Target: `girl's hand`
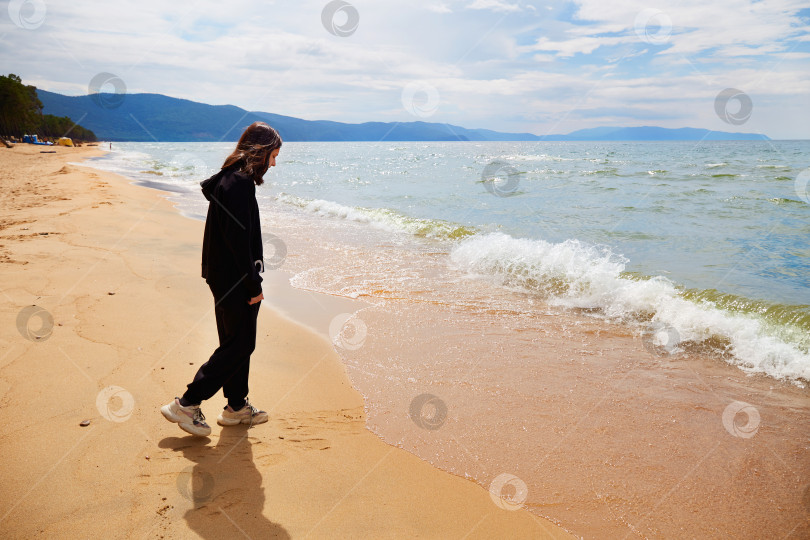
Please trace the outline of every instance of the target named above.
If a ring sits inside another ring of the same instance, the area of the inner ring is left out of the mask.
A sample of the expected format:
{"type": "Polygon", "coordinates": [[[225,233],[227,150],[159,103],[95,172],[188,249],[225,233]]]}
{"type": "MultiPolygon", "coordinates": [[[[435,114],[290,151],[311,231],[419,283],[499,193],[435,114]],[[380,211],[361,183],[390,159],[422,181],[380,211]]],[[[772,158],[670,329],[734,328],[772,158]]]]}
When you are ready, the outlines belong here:
{"type": "Polygon", "coordinates": [[[263,300],[264,298],[264,296],[262,292],[261,294],[253,298],[252,298],[248,301],[249,305],[252,305],[257,303],[263,300]]]}

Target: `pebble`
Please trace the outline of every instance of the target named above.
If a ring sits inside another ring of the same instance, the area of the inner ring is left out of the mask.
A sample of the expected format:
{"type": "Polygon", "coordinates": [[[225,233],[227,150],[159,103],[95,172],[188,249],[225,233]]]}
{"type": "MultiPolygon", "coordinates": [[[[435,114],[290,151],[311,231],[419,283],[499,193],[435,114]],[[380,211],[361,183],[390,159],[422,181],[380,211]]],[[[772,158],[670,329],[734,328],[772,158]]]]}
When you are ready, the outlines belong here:
{"type": "Polygon", "coordinates": [[[91,421],[89,420],[83,420],[79,425],[83,427],[90,425],[91,421]]]}
{"type": "Polygon", "coordinates": [[[108,295],[115,295],[115,292],[108,292],[108,295]]]}

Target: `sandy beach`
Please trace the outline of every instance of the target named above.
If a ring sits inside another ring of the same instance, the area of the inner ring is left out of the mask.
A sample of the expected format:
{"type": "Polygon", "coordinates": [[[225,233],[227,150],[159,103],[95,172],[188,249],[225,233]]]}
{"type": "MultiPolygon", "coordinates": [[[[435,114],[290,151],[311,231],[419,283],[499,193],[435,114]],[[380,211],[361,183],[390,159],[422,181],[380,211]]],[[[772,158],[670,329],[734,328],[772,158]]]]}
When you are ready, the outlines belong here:
{"type": "Polygon", "coordinates": [[[13,538],[568,538],[565,530],[523,509],[510,510],[496,504],[488,491],[474,482],[438,469],[402,449],[388,445],[366,428],[363,398],[351,385],[334,347],[316,327],[348,309],[348,301],[296,291],[277,276],[269,282],[277,311],[264,305],[259,318],[259,339],[251,370],[251,401],[269,412],[271,422],[251,429],[217,427],[214,420],[225,400],[219,395],[202,406],[214,431],[209,439],[192,438],[162,418],[158,408],[183,391],[185,385],[217,345],[212,298],[198,271],[203,222],[182,217],[160,192],[130,185],[125,179],[70,163],[101,153],[93,148],[54,148],[55,153],[42,154],[39,147],[21,145],[0,151],[0,270],[3,300],[0,309],[0,416],[4,428],[0,440],[5,465],[0,470],[0,537],[13,538]],[[312,329],[293,321],[302,294],[324,311],[310,317],[312,329]]]}

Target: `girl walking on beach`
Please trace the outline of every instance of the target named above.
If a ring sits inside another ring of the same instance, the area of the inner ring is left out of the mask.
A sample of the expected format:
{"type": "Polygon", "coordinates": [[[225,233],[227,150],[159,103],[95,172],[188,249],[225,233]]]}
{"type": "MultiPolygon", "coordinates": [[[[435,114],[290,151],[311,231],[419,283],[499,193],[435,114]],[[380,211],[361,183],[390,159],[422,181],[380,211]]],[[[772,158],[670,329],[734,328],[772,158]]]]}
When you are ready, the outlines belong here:
{"type": "Polygon", "coordinates": [[[227,426],[243,423],[252,425],[267,422],[267,413],[254,407],[247,398],[250,356],[255,349],[258,311],[263,298],[260,274],[263,270],[263,254],[258,205],[255,196],[255,186],[263,184],[263,176],[274,163],[283,142],[276,130],[262,122],[255,122],[246,129],[233,152],[229,155],[218,173],[201,183],[203,194],[210,201],[205,225],[202,256],[202,277],[206,279],[215,301],[215,315],[220,344],[206,363],[201,366],[183,396],[162,407],[161,412],[166,419],[179,424],[180,428],[193,435],[208,436],[211,431],[200,408],[202,401],[211,398],[221,387],[228,403],[217,419],[218,425],[227,426]]]}

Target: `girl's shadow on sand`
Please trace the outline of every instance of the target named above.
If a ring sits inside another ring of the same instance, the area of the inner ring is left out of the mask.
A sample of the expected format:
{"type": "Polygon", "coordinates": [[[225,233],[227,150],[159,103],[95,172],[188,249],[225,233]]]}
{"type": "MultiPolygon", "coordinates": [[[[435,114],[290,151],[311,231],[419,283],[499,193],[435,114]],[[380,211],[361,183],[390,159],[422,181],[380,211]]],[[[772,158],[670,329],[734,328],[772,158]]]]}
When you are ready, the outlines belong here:
{"type": "Polygon", "coordinates": [[[205,539],[236,538],[244,535],[250,538],[290,539],[289,535],[283,527],[264,517],[265,490],[262,486],[262,477],[254,463],[253,450],[246,426],[236,426],[223,429],[215,446],[208,446],[209,439],[193,437],[168,437],[159,442],[159,446],[180,452],[194,464],[177,473],[177,490],[187,499],[193,502],[194,507],[186,512],[184,517],[191,529],[205,539]]]}

